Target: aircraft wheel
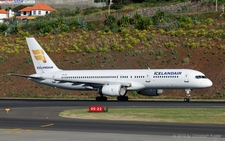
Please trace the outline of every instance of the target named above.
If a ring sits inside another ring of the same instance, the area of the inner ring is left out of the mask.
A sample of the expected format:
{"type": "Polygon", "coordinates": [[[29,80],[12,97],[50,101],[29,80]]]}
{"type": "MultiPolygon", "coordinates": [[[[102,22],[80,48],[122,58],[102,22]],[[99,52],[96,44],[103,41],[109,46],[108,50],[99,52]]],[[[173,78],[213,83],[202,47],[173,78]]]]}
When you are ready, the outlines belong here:
{"type": "Polygon", "coordinates": [[[191,100],[188,98],[184,98],[184,102],[189,102],[191,100]]]}
{"type": "Polygon", "coordinates": [[[96,101],[100,101],[100,97],[96,97],[96,101]]]}
{"type": "Polygon", "coordinates": [[[103,99],[103,101],[107,101],[107,97],[102,97],[103,99]]]}
{"type": "Polygon", "coordinates": [[[128,99],[128,96],[123,97],[125,98],[125,101],[128,101],[129,97],[128,99]]]}
{"type": "Polygon", "coordinates": [[[107,97],[101,96],[97,96],[96,99],[96,101],[107,101],[107,97]]]}
{"type": "Polygon", "coordinates": [[[119,101],[128,101],[129,97],[128,99],[128,96],[118,96],[117,99],[119,101]]]}

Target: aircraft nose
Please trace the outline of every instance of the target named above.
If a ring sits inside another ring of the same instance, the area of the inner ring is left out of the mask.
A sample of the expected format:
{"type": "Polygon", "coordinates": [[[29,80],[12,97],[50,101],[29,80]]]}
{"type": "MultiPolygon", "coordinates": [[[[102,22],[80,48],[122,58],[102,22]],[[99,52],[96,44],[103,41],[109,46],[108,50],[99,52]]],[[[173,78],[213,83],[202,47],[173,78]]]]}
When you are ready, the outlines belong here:
{"type": "Polygon", "coordinates": [[[211,87],[213,84],[211,80],[209,79],[208,78],[207,85],[209,87],[211,87]]]}

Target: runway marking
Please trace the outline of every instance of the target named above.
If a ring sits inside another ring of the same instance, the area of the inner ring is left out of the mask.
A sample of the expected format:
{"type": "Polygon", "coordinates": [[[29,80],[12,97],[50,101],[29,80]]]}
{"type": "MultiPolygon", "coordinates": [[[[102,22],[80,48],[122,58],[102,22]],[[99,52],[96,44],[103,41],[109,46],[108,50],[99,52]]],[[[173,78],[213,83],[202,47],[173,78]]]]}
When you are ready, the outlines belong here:
{"type": "Polygon", "coordinates": [[[42,128],[45,127],[53,126],[55,124],[46,124],[44,125],[39,126],[42,128]]]}
{"type": "Polygon", "coordinates": [[[0,131],[0,132],[4,132],[10,134],[19,134],[26,133],[39,132],[44,132],[44,130],[37,130],[27,129],[15,128],[13,129],[4,129],[0,131]]]}

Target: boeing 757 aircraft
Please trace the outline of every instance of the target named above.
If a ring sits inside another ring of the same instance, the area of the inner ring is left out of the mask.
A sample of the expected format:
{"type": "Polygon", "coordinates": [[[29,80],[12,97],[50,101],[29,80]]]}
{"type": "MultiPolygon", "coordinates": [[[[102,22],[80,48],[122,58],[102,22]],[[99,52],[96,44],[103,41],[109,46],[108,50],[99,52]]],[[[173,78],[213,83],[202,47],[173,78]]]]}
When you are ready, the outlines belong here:
{"type": "Polygon", "coordinates": [[[33,62],[36,72],[36,73],[31,75],[9,74],[15,76],[25,77],[35,82],[58,88],[76,90],[96,90],[100,96],[95,97],[97,101],[106,101],[108,96],[117,96],[117,101],[126,101],[129,99],[126,95],[127,91],[135,91],[139,94],[150,96],[156,96],[160,95],[163,91],[163,89],[184,89],[186,93],[184,100],[185,102],[189,102],[190,92],[193,89],[197,89],[206,88],[212,86],[212,81],[206,77],[203,73],[196,70],[186,69],[136,69],[114,70],[62,70],[58,68],[35,39],[33,38],[26,38],[29,49],[33,62]]]}

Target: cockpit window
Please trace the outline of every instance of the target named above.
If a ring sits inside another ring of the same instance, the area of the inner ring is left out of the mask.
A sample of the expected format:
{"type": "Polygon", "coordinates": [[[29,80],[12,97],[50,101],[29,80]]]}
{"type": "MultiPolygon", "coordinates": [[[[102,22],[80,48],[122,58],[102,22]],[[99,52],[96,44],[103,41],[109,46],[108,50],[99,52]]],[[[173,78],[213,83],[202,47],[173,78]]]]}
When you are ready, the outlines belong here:
{"type": "Polygon", "coordinates": [[[207,78],[207,77],[203,75],[199,75],[194,77],[197,79],[201,79],[204,78],[202,79],[207,78]]]}

